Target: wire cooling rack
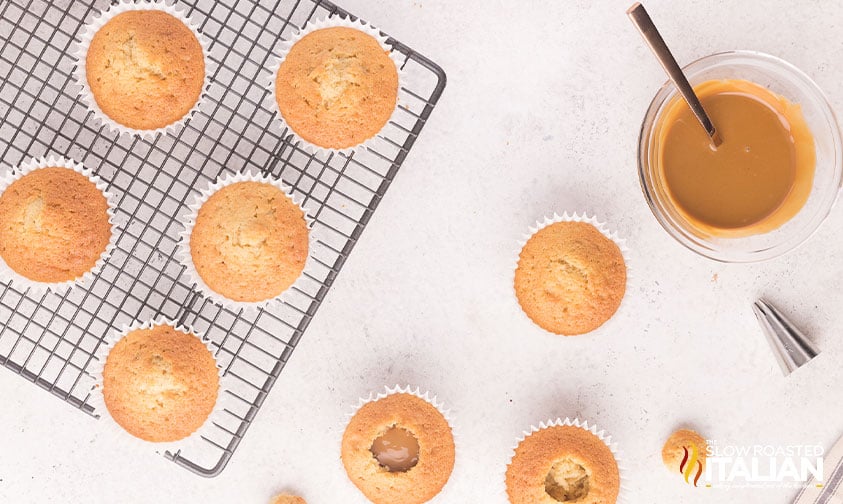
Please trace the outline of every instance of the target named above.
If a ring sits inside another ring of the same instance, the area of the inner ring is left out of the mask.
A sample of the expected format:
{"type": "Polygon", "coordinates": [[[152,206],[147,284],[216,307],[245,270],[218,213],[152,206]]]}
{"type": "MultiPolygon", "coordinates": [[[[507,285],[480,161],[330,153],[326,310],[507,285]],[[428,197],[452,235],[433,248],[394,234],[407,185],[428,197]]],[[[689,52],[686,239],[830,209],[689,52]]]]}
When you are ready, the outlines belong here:
{"type": "Polygon", "coordinates": [[[100,414],[89,403],[92,379],[89,373],[104,337],[126,323],[161,316],[191,325],[211,338],[225,375],[221,399],[224,410],[201,440],[165,453],[166,457],[200,475],[215,476],[223,470],[247,430],[429,117],[445,86],[445,74],[436,64],[391,38],[392,49],[401,55],[406,81],[399,95],[400,111],[369,150],[350,155],[314,155],[288,141],[267,99],[268,68],[281,43],[309,20],[349,14],[330,2],[317,0],[235,1],[192,0],[179,2],[210,43],[213,81],[202,109],[177,134],[161,136],[151,141],[113,134],[96,122],[77,96],[78,88],[72,76],[74,46],[85,23],[109,2],[66,0],[5,0],[0,5],[0,85],[0,162],[5,170],[31,157],[58,155],[69,157],[96,171],[119,201],[116,219],[120,231],[115,253],[91,283],[63,294],[33,295],[0,280],[0,364],[94,417],[100,414]],[[287,303],[256,312],[233,311],[215,306],[193,289],[174,253],[188,202],[220,175],[245,170],[274,175],[292,187],[315,222],[314,269],[300,279],[287,303]]]}

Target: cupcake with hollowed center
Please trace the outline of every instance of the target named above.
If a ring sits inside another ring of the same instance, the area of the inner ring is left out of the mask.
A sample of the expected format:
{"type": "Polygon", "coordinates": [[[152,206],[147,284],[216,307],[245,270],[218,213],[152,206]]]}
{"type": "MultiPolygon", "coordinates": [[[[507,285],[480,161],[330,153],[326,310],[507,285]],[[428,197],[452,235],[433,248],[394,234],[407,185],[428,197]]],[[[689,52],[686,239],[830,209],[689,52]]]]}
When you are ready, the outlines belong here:
{"type": "Polygon", "coordinates": [[[454,439],[448,421],[436,406],[415,394],[402,392],[391,392],[384,397],[363,404],[350,421],[343,435],[341,450],[341,458],[349,478],[367,498],[376,504],[389,504],[399,502],[406,504],[420,504],[428,501],[440,492],[448,480],[454,467],[455,455],[454,439]]]}

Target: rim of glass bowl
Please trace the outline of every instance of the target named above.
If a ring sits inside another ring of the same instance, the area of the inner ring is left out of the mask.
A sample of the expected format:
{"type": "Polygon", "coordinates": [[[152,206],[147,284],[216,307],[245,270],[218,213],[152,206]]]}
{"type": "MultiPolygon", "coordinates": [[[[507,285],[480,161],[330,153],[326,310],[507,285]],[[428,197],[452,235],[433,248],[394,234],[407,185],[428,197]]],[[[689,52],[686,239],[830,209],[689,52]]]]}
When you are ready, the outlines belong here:
{"type": "MultiPolygon", "coordinates": [[[[751,250],[723,249],[686,229],[679,223],[669,202],[663,201],[650,177],[649,148],[657,117],[666,103],[676,95],[675,87],[669,80],[660,88],[649,105],[640,129],[638,147],[638,163],[639,181],[645,198],[653,214],[662,227],[676,240],[685,247],[707,258],[726,263],[745,263],[765,261],[782,255],[794,249],[809,239],[829,215],[837,199],[843,177],[843,169],[841,135],[834,112],[826,96],[814,81],[805,73],[785,60],[762,52],[742,50],[713,53],[698,59],[683,67],[683,71],[689,76],[734,61],[756,63],[760,71],[768,71],[772,68],[787,75],[791,80],[800,81],[802,90],[820,109],[825,128],[831,133],[833,147],[833,192],[821,195],[823,199],[803,226],[769,246],[751,250]]],[[[730,243],[747,238],[731,238],[730,243]]],[[[772,230],[769,234],[780,230],[772,230]]]]}

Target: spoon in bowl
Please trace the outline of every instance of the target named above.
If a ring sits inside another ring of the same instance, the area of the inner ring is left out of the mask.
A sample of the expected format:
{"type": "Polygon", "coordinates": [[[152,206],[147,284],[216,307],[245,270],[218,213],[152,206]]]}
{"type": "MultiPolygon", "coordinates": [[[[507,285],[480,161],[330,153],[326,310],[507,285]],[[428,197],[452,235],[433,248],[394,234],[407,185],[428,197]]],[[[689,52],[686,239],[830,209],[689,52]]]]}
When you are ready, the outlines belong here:
{"type": "Polygon", "coordinates": [[[649,15],[641,3],[637,2],[627,10],[627,14],[657,58],[673,83],[690,107],[692,111],[710,138],[712,146],[715,149],[721,145],[722,140],[711,120],[705,111],[698,97],[658,31],[649,15]]]}

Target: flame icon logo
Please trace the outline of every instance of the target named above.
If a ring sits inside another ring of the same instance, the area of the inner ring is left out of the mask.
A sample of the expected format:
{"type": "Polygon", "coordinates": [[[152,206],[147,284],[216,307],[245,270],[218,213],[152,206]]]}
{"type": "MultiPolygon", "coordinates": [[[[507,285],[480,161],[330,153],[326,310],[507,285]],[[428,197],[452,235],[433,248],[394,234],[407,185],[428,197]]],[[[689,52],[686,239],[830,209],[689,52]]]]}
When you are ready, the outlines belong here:
{"type": "Polygon", "coordinates": [[[686,483],[691,483],[690,478],[695,471],[696,473],[693,479],[693,484],[696,488],[703,471],[702,464],[699,458],[699,448],[691,442],[690,447],[683,446],[684,456],[680,464],[679,471],[684,477],[686,483]]]}

